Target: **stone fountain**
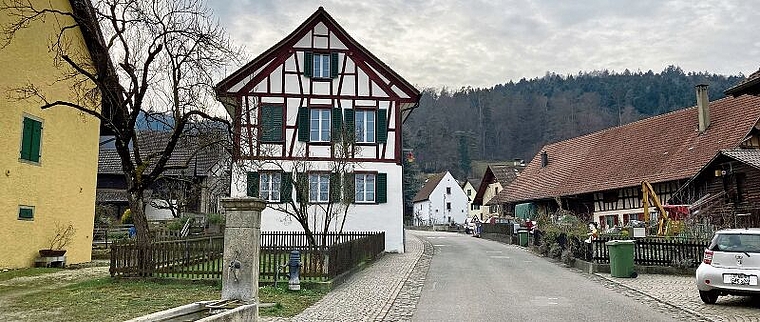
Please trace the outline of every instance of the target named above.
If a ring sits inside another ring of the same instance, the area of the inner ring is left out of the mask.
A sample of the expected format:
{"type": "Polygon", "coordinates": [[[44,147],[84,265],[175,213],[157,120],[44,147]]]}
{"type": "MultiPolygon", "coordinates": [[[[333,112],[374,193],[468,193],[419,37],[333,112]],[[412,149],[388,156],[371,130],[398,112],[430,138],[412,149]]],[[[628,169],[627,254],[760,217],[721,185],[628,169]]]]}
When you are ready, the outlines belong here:
{"type": "Polygon", "coordinates": [[[202,301],[155,313],[131,320],[131,322],[156,321],[256,321],[258,317],[258,290],[259,268],[260,230],[261,211],[266,207],[264,201],[257,198],[243,197],[245,198],[225,198],[220,201],[226,212],[226,226],[224,234],[223,270],[221,299],[214,301],[202,301]]]}

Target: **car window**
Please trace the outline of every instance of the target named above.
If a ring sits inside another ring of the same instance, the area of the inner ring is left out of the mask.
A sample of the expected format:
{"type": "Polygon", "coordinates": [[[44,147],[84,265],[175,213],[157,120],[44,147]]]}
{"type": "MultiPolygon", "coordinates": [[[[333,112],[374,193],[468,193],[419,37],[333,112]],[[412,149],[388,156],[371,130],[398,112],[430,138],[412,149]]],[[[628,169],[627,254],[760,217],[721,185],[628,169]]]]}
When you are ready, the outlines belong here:
{"type": "Polygon", "coordinates": [[[760,252],[760,235],[748,234],[717,234],[713,239],[710,246],[711,251],[712,250],[731,252],[760,252]]]}

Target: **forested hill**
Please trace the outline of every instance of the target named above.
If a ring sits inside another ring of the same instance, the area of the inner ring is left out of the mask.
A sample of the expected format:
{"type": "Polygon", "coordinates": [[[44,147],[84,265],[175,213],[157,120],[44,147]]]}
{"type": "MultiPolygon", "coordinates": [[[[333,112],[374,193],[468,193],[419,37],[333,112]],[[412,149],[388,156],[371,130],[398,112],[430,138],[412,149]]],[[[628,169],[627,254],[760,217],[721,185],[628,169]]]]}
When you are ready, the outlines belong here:
{"type": "Polygon", "coordinates": [[[425,172],[450,171],[459,179],[468,171],[470,160],[508,160],[519,158],[529,161],[544,144],[570,138],[606,128],[624,124],[647,117],[696,105],[695,85],[705,83],[709,85],[710,101],[723,97],[723,91],[739,82],[745,76],[727,76],[704,73],[685,73],[679,67],[671,66],[660,72],[629,72],[617,73],[605,71],[583,72],[576,75],[564,75],[548,74],[544,77],[499,85],[486,89],[463,88],[455,91],[447,89],[425,89],[418,107],[404,125],[404,147],[413,149],[417,165],[425,172]]]}

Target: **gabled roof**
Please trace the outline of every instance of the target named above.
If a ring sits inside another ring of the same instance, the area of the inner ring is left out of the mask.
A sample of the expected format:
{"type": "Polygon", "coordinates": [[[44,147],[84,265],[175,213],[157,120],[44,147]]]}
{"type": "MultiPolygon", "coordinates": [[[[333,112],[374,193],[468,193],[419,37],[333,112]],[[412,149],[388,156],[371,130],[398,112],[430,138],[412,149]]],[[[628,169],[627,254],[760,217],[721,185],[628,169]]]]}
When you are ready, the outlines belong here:
{"type": "Polygon", "coordinates": [[[418,202],[422,201],[429,200],[430,195],[438,185],[443,178],[445,177],[448,172],[445,172],[436,174],[429,178],[421,190],[417,193],[413,199],[413,202],[418,202]]]}
{"type": "Polygon", "coordinates": [[[746,94],[755,95],[760,95],[760,69],[752,74],[743,81],[736,85],[723,92],[727,95],[730,95],[735,97],[746,94]]]}
{"type": "Polygon", "coordinates": [[[638,186],[643,179],[653,183],[687,179],[694,175],[722,149],[737,148],[758,122],[760,115],[760,97],[746,95],[734,98],[728,97],[710,103],[710,125],[704,134],[697,131],[698,118],[696,106],[641,120],[633,123],[546,145],[540,150],[547,153],[548,163],[545,168],[541,166],[541,153],[537,154],[518,178],[507,187],[497,197],[500,202],[517,202],[546,199],[563,196],[568,196],[628,187],[638,186]]]}
{"type": "MultiPolygon", "coordinates": [[[[168,167],[186,167],[183,169],[166,169],[165,175],[176,175],[183,174],[188,176],[201,177],[206,176],[210,168],[219,162],[222,162],[229,158],[228,153],[219,144],[215,144],[204,147],[199,137],[190,136],[182,139],[178,142],[169,160],[166,165],[168,167]]],[[[165,148],[171,134],[167,132],[155,131],[146,131],[138,132],[139,145],[141,149],[141,155],[147,155],[154,152],[159,153],[165,148]]],[[[99,152],[98,165],[98,174],[123,174],[121,160],[116,149],[101,148],[99,152]]]]}
{"type": "Polygon", "coordinates": [[[473,199],[473,203],[483,205],[483,198],[488,186],[489,185],[496,182],[501,183],[502,187],[506,187],[511,182],[518,177],[523,166],[511,164],[489,164],[487,167],[482,180],[478,186],[477,193],[473,199]]]}
{"type": "Polygon", "coordinates": [[[733,149],[731,150],[725,150],[721,151],[721,155],[722,154],[736,160],[756,168],[760,170],[760,149],[733,149]]]}
{"type": "MultiPolygon", "coordinates": [[[[228,95],[228,90],[235,84],[245,79],[261,68],[265,67],[277,57],[288,55],[298,41],[310,30],[320,22],[324,23],[329,29],[337,31],[336,35],[352,52],[352,57],[359,57],[364,58],[369,65],[398,86],[400,90],[407,94],[412,102],[418,102],[421,96],[420,92],[409,83],[350,36],[326,11],[323,7],[319,7],[317,11],[308,18],[289,35],[244,66],[227,77],[215,86],[218,96],[223,96],[228,95]]],[[[247,82],[256,82],[256,79],[252,79],[247,82]]],[[[394,95],[392,92],[388,95],[394,95]]]]}

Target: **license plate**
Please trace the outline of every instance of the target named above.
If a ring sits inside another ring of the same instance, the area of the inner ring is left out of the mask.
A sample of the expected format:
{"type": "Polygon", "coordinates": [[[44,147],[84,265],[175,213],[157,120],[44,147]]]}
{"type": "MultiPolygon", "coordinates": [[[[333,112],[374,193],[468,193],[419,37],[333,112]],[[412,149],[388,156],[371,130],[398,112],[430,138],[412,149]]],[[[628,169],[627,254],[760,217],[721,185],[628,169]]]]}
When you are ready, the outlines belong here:
{"type": "Polygon", "coordinates": [[[749,285],[754,286],[758,285],[758,280],[757,276],[753,275],[735,274],[724,274],[723,279],[724,284],[743,285],[749,285]]]}

